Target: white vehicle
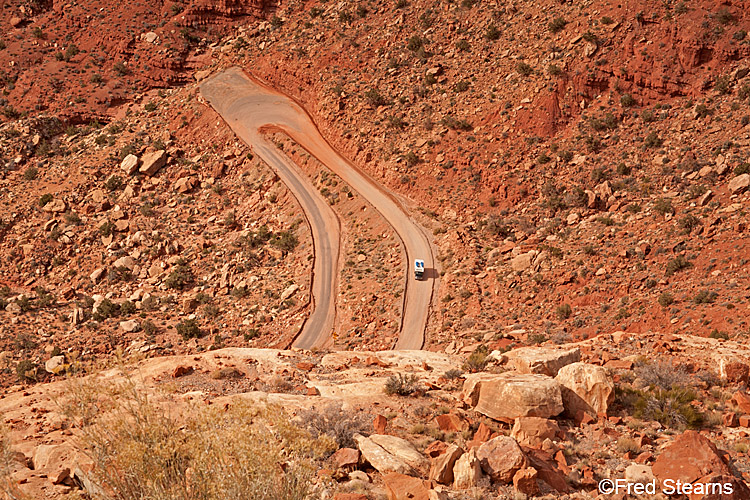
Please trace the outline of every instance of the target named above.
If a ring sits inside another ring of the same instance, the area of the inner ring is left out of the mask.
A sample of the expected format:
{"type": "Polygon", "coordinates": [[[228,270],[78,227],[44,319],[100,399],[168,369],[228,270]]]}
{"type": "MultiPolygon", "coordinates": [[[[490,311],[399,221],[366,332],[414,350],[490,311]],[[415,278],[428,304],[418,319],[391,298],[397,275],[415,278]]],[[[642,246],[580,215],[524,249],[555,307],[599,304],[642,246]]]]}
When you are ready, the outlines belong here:
{"type": "Polygon", "coordinates": [[[416,259],[414,263],[414,267],[415,279],[420,280],[422,280],[424,276],[425,265],[423,260],[417,259],[416,259]]]}

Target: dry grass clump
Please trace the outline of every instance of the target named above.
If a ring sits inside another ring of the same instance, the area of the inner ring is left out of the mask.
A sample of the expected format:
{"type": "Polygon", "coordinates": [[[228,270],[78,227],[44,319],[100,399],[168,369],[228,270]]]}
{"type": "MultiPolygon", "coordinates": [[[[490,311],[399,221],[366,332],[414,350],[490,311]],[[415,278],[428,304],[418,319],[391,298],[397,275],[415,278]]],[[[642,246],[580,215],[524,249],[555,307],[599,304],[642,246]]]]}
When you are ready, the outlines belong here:
{"type": "Polygon", "coordinates": [[[366,413],[349,410],[344,410],[341,403],[332,403],[322,408],[313,407],[299,413],[298,419],[305,428],[315,437],[326,435],[334,440],[339,447],[357,447],[353,437],[357,433],[365,435],[370,433],[372,429],[371,417],[366,413]]]}
{"type": "Polygon", "coordinates": [[[93,500],[133,500],[137,499],[170,500],[301,500],[311,497],[315,462],[335,449],[335,444],[325,436],[314,438],[306,431],[292,424],[282,408],[255,405],[241,400],[224,406],[193,406],[176,417],[137,390],[132,382],[104,388],[93,383],[76,382],[72,400],[64,408],[82,432],[82,442],[94,463],[89,494],[93,500]]]}

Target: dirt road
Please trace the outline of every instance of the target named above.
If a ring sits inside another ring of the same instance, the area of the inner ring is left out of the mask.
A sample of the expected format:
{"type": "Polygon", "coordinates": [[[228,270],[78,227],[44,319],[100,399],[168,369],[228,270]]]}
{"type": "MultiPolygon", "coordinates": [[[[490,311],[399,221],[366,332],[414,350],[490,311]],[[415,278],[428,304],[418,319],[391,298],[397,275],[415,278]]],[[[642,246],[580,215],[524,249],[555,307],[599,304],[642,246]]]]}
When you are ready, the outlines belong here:
{"type": "Polygon", "coordinates": [[[313,229],[316,256],[313,279],[314,311],[294,345],[298,347],[322,346],[328,342],[333,317],[329,317],[327,324],[317,317],[324,306],[330,314],[335,308],[336,280],[335,276],[338,265],[338,221],[325,201],[306,176],[261,135],[263,130],[277,130],[285,133],[349,185],[379,211],[400,237],[406,252],[406,280],[401,330],[396,349],[421,349],[424,343],[424,333],[437,281],[434,257],[427,232],[414,221],[395,196],[339,154],[322,136],[310,117],[301,106],[292,99],[250,78],[240,68],[231,68],[205,81],[200,85],[201,93],[236,133],[254,149],[261,158],[278,171],[280,176],[301,203],[313,229]],[[415,280],[412,267],[414,259],[423,259],[425,263],[425,280],[415,280]],[[311,205],[301,201],[307,197],[315,201],[311,205]],[[319,238],[327,238],[325,245],[319,238]],[[319,202],[326,205],[325,211],[319,202]],[[336,242],[331,241],[335,234],[336,242]]]}

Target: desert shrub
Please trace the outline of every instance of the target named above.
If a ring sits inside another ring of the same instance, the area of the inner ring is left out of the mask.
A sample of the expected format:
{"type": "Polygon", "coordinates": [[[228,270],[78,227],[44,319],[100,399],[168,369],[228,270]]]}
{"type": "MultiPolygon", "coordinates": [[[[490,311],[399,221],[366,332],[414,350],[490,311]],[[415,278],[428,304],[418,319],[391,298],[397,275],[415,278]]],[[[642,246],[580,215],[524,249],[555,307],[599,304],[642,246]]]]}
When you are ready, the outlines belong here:
{"type": "Polygon", "coordinates": [[[101,301],[97,307],[96,312],[93,316],[94,320],[99,322],[112,317],[119,315],[120,311],[120,306],[116,303],[106,298],[101,301]]]}
{"type": "Polygon", "coordinates": [[[54,198],[52,194],[50,193],[46,193],[40,197],[38,201],[38,205],[39,207],[43,207],[53,200],[54,198]]]}
{"type": "Polygon", "coordinates": [[[713,109],[708,107],[706,104],[700,103],[702,104],[698,104],[695,108],[695,118],[698,119],[703,118],[712,114],[713,114],[713,109]]]}
{"type": "Polygon", "coordinates": [[[98,230],[101,236],[107,237],[109,236],[114,232],[115,226],[111,221],[107,220],[99,226],[98,230]]]}
{"type": "Polygon", "coordinates": [[[389,100],[381,94],[378,90],[373,88],[366,91],[364,95],[365,99],[367,103],[374,107],[384,106],[389,104],[389,100]]]}
{"type": "Polygon", "coordinates": [[[668,292],[664,292],[659,296],[658,301],[659,305],[660,305],[665,308],[672,304],[674,302],[674,298],[672,294],[668,292]]]}
{"type": "Polygon", "coordinates": [[[641,419],[657,421],[666,427],[681,430],[687,428],[695,429],[700,427],[704,420],[703,414],[690,403],[698,398],[695,391],[689,388],[681,387],[675,387],[668,390],[658,389],[643,393],[636,402],[634,416],[641,419]]]}
{"type": "Polygon", "coordinates": [[[152,336],[156,334],[158,330],[157,326],[151,321],[150,320],[146,320],[141,324],[141,328],[146,335],[148,336],[152,336]]]}
{"type": "Polygon", "coordinates": [[[690,214],[683,217],[678,220],[678,226],[687,234],[691,233],[693,229],[701,225],[702,223],[700,219],[694,215],[690,214]]]}
{"type": "Polygon", "coordinates": [[[19,362],[16,366],[16,373],[20,381],[29,382],[36,381],[36,364],[30,360],[24,359],[19,362]]]}
{"type": "Polygon", "coordinates": [[[128,69],[126,64],[122,61],[118,61],[118,62],[114,64],[113,69],[118,76],[123,76],[128,74],[128,69]]]}
{"type": "Polygon", "coordinates": [[[620,101],[622,106],[625,107],[631,107],[635,105],[636,101],[631,94],[626,93],[621,96],[620,101]]]}
{"type": "Polygon", "coordinates": [[[566,319],[570,317],[572,313],[572,309],[569,304],[565,303],[560,305],[556,308],[555,313],[558,319],[562,320],[566,319]]]}
{"type": "Polygon", "coordinates": [[[173,499],[200,500],[299,500],[310,497],[315,461],[321,459],[335,447],[327,437],[315,439],[307,432],[292,423],[283,409],[270,405],[261,407],[245,401],[234,401],[228,405],[193,407],[176,418],[137,391],[132,383],[120,386],[101,388],[90,383],[82,389],[74,390],[73,400],[65,405],[66,414],[81,432],[81,441],[95,465],[90,478],[94,486],[88,492],[93,500],[173,499]],[[101,406],[110,409],[104,415],[101,406]]]}
{"type": "Polygon", "coordinates": [[[558,76],[562,74],[563,73],[562,69],[558,66],[554,64],[551,64],[547,67],[547,71],[549,75],[554,76],[558,76]]]}
{"type": "Polygon", "coordinates": [[[187,319],[182,321],[175,326],[177,332],[184,340],[188,340],[192,338],[200,338],[204,335],[196,319],[187,319]]]}
{"type": "Polygon", "coordinates": [[[676,213],[672,205],[670,200],[663,198],[658,198],[654,204],[654,211],[661,215],[672,214],[676,213]]]}
{"type": "Polygon", "coordinates": [[[726,332],[722,332],[717,329],[713,329],[709,334],[709,338],[727,340],[729,340],[729,336],[726,332]]]}
{"type": "Polygon", "coordinates": [[[463,375],[463,374],[462,370],[458,369],[450,369],[444,373],[443,377],[448,380],[453,380],[457,379],[463,375]]]}
{"type": "Polygon", "coordinates": [[[550,32],[557,33],[563,30],[567,24],[567,22],[564,18],[560,17],[555,17],[548,25],[550,32]]]}
{"type": "Polygon", "coordinates": [[[653,131],[648,134],[644,140],[644,146],[648,148],[658,148],[663,144],[663,140],[658,136],[656,132],[653,131]]]}
{"type": "Polygon", "coordinates": [[[38,174],[38,169],[33,166],[29,166],[24,172],[24,180],[30,181],[36,179],[38,174]]]}
{"type": "Polygon", "coordinates": [[[729,93],[731,89],[731,79],[729,75],[725,75],[717,78],[714,84],[714,89],[720,94],[724,95],[729,93]]]}
{"type": "Polygon", "coordinates": [[[693,265],[683,256],[678,254],[678,256],[668,261],[666,267],[666,276],[668,277],[673,275],[677,272],[690,268],[693,265]]]}
{"type": "Polygon", "coordinates": [[[699,291],[696,295],[693,300],[695,304],[709,304],[714,302],[719,295],[715,292],[704,289],[704,290],[699,291]]]}
{"type": "Polygon", "coordinates": [[[395,395],[406,396],[413,393],[419,389],[419,380],[417,376],[413,374],[409,375],[406,375],[399,373],[388,378],[385,383],[384,392],[389,395],[395,395]]]}
{"type": "Polygon", "coordinates": [[[194,280],[194,276],[190,267],[185,260],[181,259],[167,277],[164,282],[167,287],[171,289],[180,289],[194,280]]]}
{"type": "Polygon", "coordinates": [[[301,411],[298,415],[298,419],[303,427],[315,438],[325,435],[335,441],[339,447],[357,447],[353,437],[356,433],[365,435],[371,432],[372,424],[368,414],[343,409],[341,402],[330,404],[320,409],[313,406],[309,409],[301,411]]]}
{"type": "Polygon", "coordinates": [[[472,353],[463,364],[462,369],[468,372],[473,373],[483,371],[488,362],[488,357],[489,353],[488,348],[484,345],[479,345],[472,353]]]}
{"type": "Polygon", "coordinates": [[[485,33],[485,38],[491,41],[497,40],[500,36],[500,32],[498,28],[493,24],[489,25],[485,33]]]}
{"type": "Polygon", "coordinates": [[[674,366],[668,362],[659,361],[655,362],[646,363],[636,366],[634,371],[637,377],[641,378],[646,384],[666,390],[687,385],[690,383],[690,376],[683,365],[674,366]]]}
{"type": "Polygon", "coordinates": [[[275,247],[285,252],[290,252],[294,250],[298,244],[298,240],[296,236],[290,231],[284,231],[273,236],[270,240],[270,244],[275,247]]]}
{"type": "Polygon", "coordinates": [[[531,66],[527,63],[523,61],[519,61],[516,66],[516,71],[521,75],[527,77],[525,76],[530,76],[533,72],[533,67],[531,66]]]}

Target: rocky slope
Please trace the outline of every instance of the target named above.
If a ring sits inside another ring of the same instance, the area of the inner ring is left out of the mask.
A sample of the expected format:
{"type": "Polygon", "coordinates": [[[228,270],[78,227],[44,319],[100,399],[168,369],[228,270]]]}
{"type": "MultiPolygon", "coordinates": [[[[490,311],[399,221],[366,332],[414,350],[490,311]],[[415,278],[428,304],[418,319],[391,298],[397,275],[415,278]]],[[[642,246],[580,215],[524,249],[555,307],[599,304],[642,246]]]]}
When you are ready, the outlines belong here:
{"type": "MultiPolygon", "coordinates": [[[[612,335],[573,344],[515,349],[508,352],[476,353],[468,359],[425,351],[321,352],[226,348],[200,354],[151,358],[124,357],[118,366],[81,379],[75,377],[26,388],[12,388],[0,401],[12,457],[7,485],[36,498],[68,498],[81,488],[93,494],[101,484],[101,456],[89,447],[97,425],[111,425],[118,406],[108,398],[139,395],[135,402],[165,411],[180,425],[191,426],[191,417],[212,408],[283,407],[294,425],[328,443],[315,461],[314,497],[344,500],[423,498],[598,498],[598,482],[608,479],[646,484],[655,479],[666,488],[678,479],[696,489],[711,481],[731,485],[734,493],[720,498],[747,498],[750,463],[747,456],[750,397],[744,392],[749,372],[750,352],[741,344],[697,337],[617,332],[612,335]],[[661,353],[652,359],[641,354],[648,351],[661,353]],[[96,404],[97,412],[87,413],[90,404],[96,404]]],[[[60,365],[71,371],[81,362],[63,358],[60,365]]],[[[131,432],[134,447],[146,437],[131,432]]]]}

